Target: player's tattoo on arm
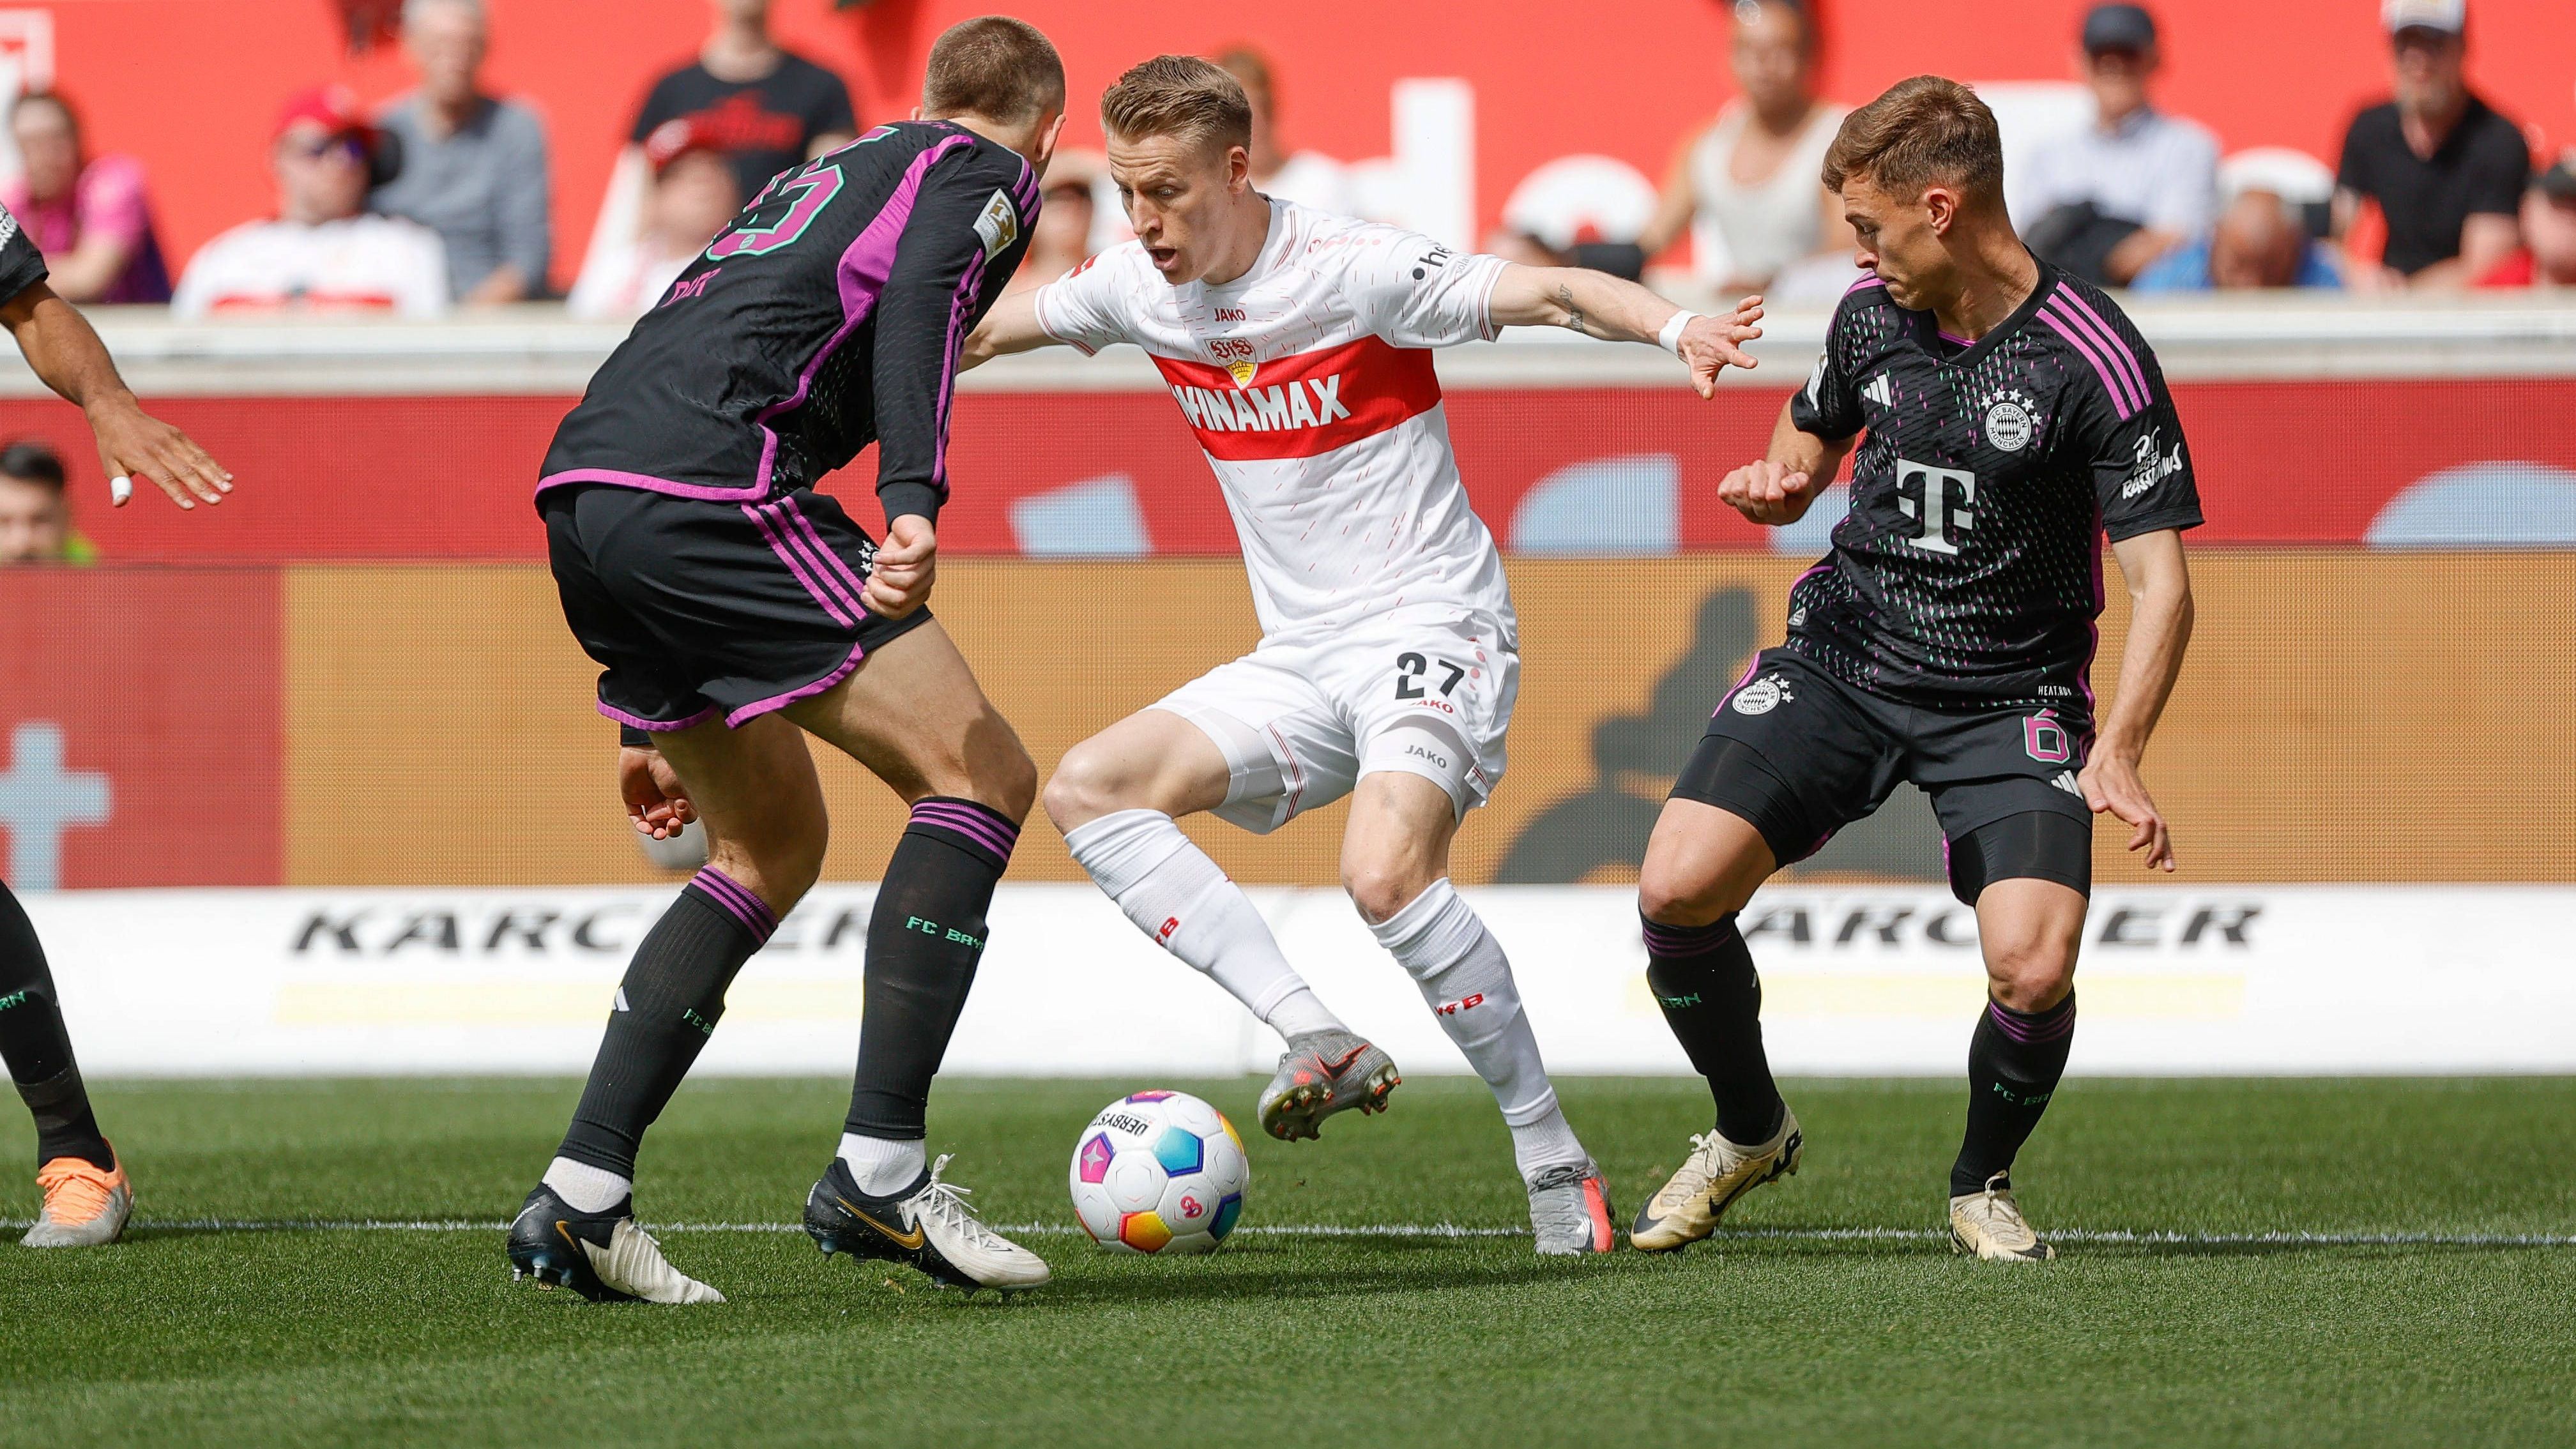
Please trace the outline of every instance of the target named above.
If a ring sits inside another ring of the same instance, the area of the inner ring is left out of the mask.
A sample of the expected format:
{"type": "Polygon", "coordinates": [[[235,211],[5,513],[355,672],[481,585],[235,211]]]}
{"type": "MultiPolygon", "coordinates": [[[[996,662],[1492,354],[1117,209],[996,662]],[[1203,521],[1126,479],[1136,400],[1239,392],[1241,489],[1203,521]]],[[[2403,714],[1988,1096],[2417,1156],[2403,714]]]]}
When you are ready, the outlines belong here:
{"type": "Polygon", "coordinates": [[[1557,289],[1557,302],[1569,314],[1562,325],[1588,337],[1603,338],[1605,334],[1595,330],[1589,325],[1586,315],[1577,304],[1569,285],[1560,283],[1557,289]]]}

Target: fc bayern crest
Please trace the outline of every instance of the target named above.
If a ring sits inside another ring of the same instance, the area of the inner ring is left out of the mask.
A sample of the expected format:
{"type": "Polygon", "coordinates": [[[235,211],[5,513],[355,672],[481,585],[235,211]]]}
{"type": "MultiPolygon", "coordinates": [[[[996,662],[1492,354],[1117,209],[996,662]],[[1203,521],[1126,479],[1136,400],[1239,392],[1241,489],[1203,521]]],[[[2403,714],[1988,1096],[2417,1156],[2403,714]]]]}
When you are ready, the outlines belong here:
{"type": "Polygon", "coordinates": [[[2024,449],[2033,437],[2034,423],[2030,409],[2017,395],[2009,395],[1993,401],[1984,415],[1983,430],[1989,444],[2000,451],[2016,453],[2024,449]]]}
{"type": "Polygon", "coordinates": [[[1736,693],[1730,706],[1737,712],[1748,716],[1766,714],[1783,702],[1795,699],[1785,678],[1775,673],[1747,685],[1736,693]]]}

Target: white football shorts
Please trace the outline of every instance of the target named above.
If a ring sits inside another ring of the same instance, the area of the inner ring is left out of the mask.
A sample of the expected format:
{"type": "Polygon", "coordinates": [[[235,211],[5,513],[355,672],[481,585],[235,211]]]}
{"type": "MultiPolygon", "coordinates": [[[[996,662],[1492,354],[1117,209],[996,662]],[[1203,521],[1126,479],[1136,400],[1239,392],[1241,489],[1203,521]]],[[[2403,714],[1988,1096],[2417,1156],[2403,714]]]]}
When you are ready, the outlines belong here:
{"type": "Polygon", "coordinates": [[[1460,817],[1487,799],[1507,767],[1506,735],[1518,693],[1517,643],[1496,619],[1443,606],[1404,610],[1327,634],[1266,638],[1253,653],[1212,670],[1152,706],[1191,720],[1216,744],[1228,763],[1231,784],[1217,816],[1258,834],[1269,833],[1304,811],[1341,799],[1367,774],[1394,769],[1420,775],[1446,788],[1460,817]]]}

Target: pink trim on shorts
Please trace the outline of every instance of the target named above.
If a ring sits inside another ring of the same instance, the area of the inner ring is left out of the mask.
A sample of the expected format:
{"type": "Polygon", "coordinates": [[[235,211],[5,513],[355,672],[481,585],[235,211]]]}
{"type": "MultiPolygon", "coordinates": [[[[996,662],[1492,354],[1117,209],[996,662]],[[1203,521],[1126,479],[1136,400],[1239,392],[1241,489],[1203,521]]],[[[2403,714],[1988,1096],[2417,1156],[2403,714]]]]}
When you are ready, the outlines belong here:
{"type": "Polygon", "coordinates": [[[633,715],[618,709],[600,700],[596,706],[598,713],[620,724],[649,732],[670,732],[688,729],[704,723],[716,715],[718,707],[711,705],[697,713],[677,721],[656,721],[633,715]]]}
{"type": "Polygon", "coordinates": [[[793,690],[743,706],[728,713],[724,718],[728,726],[737,728],[751,719],[763,714],[773,712],[797,701],[829,690],[855,671],[865,657],[865,646],[854,646],[847,659],[817,680],[793,690]]]}
{"type": "Polygon", "coordinates": [[[758,484],[737,488],[684,483],[651,475],[608,469],[576,468],[541,477],[536,490],[539,495],[558,486],[592,483],[636,489],[703,501],[737,502],[762,498],[768,493],[767,486],[758,484]]]}

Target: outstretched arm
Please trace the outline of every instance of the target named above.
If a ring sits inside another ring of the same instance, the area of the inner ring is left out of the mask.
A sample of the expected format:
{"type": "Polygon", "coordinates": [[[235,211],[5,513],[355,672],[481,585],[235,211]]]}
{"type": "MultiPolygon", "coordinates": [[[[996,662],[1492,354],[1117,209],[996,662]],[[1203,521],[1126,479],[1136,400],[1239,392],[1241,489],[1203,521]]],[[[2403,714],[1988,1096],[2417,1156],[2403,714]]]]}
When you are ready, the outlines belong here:
{"type": "Polygon", "coordinates": [[[2091,755],[2077,779],[2091,810],[2111,813],[2134,828],[2129,850],[2144,850],[2147,869],[2176,869],[2169,829],[2139,776],[2143,753],[2178,678],[2196,614],[2179,530],[2161,529],[2117,541],[2112,545],[2133,602],[2132,620],[2123,652],[2118,688],[2091,755]]]}
{"type": "Polygon", "coordinates": [[[1057,342],[1038,324],[1035,288],[1004,295],[967,340],[958,365],[961,373],[997,356],[1029,351],[1057,342]]]}
{"type": "Polygon", "coordinates": [[[82,315],[39,280],[0,305],[0,325],[6,325],[36,375],[57,394],[84,409],[94,433],[105,472],[111,480],[142,476],[158,486],[183,509],[193,508],[195,499],[217,505],[232,488],[232,476],[182,431],[147,415],[123,382],[107,349],[82,315]]]}
{"type": "Polygon", "coordinates": [[[1495,326],[1557,326],[1600,339],[1672,346],[1691,370],[1693,384],[1704,398],[1712,395],[1719,370],[1729,365],[1750,369],[1758,363],[1738,345],[1761,336],[1762,298],[1745,297],[1728,318],[1692,314],[1677,338],[1668,344],[1662,335],[1667,326],[1686,312],[1640,285],[1591,270],[1508,265],[1496,281],[1487,305],[1495,326]]]}

